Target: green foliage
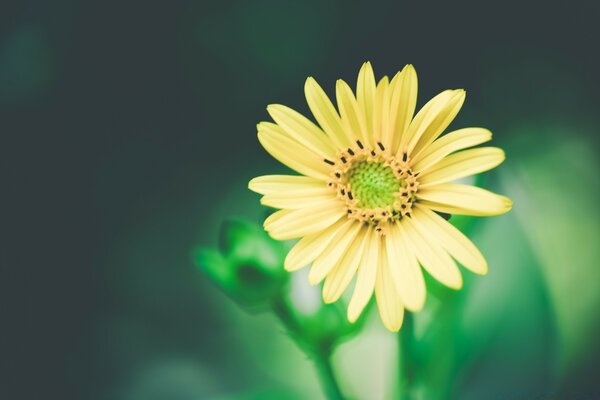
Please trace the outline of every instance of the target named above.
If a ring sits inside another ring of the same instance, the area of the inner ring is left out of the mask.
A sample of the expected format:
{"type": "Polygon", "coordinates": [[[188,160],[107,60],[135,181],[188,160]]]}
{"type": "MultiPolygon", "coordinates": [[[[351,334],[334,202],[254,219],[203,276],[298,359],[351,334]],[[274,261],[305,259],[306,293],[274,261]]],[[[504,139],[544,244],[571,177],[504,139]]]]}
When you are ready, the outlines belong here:
{"type": "Polygon", "coordinates": [[[261,227],[248,221],[233,219],[223,223],[220,231],[219,250],[201,247],[194,250],[193,255],[195,264],[219,287],[242,307],[249,310],[263,309],[275,298],[279,297],[288,279],[288,275],[282,267],[285,254],[285,249],[281,242],[271,240],[261,227]]]}
{"type": "Polygon", "coordinates": [[[201,247],[193,251],[194,262],[212,281],[243,308],[250,311],[264,310],[270,307],[284,323],[290,335],[305,349],[311,352],[315,349],[330,349],[341,340],[350,336],[360,330],[361,323],[351,324],[346,317],[346,305],[342,300],[332,304],[324,304],[320,297],[320,288],[309,286],[306,278],[297,284],[303,286],[302,293],[299,297],[292,298],[288,285],[290,274],[284,270],[283,263],[287,250],[284,243],[270,238],[260,225],[241,219],[230,219],[222,224],[219,237],[219,250],[201,247]],[[318,305],[308,313],[302,310],[302,302],[310,302],[318,305]]]}
{"type": "Polygon", "coordinates": [[[535,126],[522,126],[514,136],[520,138],[515,149],[516,160],[504,176],[503,183],[513,192],[518,205],[515,209],[515,215],[523,230],[528,244],[538,260],[543,284],[548,292],[559,335],[560,371],[561,378],[580,367],[590,356],[590,343],[595,343],[600,332],[600,315],[597,311],[600,304],[600,291],[597,286],[600,281],[600,270],[597,266],[600,252],[597,242],[600,237],[600,191],[597,184],[600,161],[593,149],[594,142],[575,136],[576,140],[568,139],[575,132],[585,132],[592,129],[584,126],[559,126],[555,124],[540,128],[539,124],[535,126]],[[531,140],[540,129],[545,133],[544,142],[531,147],[531,140]]]}

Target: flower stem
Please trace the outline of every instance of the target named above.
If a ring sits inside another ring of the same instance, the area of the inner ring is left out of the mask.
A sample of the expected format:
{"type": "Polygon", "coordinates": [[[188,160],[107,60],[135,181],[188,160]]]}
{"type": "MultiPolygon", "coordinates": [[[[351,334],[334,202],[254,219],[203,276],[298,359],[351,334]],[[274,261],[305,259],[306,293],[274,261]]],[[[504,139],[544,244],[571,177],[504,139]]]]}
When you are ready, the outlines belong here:
{"type": "Polygon", "coordinates": [[[344,398],[334,373],[331,362],[331,351],[327,348],[322,351],[316,352],[314,359],[315,364],[317,368],[317,371],[327,397],[331,400],[343,400],[344,398]]]}
{"type": "Polygon", "coordinates": [[[303,350],[312,357],[320,380],[326,395],[330,400],[344,400],[339,384],[336,379],[331,362],[332,345],[329,343],[319,345],[308,341],[302,335],[302,330],[294,316],[289,304],[285,299],[280,297],[275,299],[271,305],[274,313],[280,320],[300,347],[303,350]]]}

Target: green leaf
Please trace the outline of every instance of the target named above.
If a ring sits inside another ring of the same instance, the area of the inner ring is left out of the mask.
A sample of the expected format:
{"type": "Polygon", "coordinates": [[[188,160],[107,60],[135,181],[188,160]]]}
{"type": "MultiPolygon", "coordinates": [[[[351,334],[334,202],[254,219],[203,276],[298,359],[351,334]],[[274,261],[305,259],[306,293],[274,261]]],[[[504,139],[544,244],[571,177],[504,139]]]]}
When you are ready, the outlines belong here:
{"type": "Polygon", "coordinates": [[[518,132],[520,137],[537,137],[540,130],[544,131],[544,143],[523,143],[509,171],[505,171],[502,181],[514,197],[515,203],[514,212],[536,257],[540,260],[540,267],[552,304],[560,337],[560,365],[562,374],[570,371],[590,355],[590,344],[596,344],[600,315],[597,310],[600,305],[600,270],[597,266],[600,258],[600,247],[597,242],[600,237],[600,190],[597,184],[600,163],[593,144],[585,137],[573,134],[587,131],[581,127],[536,127],[524,127],[518,132]]]}

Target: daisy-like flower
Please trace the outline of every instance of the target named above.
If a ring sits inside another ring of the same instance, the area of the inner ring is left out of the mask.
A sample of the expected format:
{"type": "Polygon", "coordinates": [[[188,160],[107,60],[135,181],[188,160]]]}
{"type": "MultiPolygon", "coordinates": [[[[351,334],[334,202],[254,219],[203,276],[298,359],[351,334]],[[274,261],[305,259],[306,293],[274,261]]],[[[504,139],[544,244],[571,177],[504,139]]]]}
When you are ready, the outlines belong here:
{"type": "Polygon", "coordinates": [[[262,204],[279,209],[265,220],[264,227],[273,238],[280,240],[300,239],[285,258],[285,270],[294,271],[310,264],[309,280],[312,285],[323,281],[323,301],[330,303],[338,300],[356,275],[354,290],[348,306],[348,320],[355,322],[374,292],[381,320],[390,331],[398,331],[402,324],[405,309],[416,313],[424,306],[426,291],[422,267],[433,277],[450,288],[459,289],[462,285],[461,273],[455,261],[477,274],[485,274],[488,268],[485,259],[471,241],[438,213],[484,216],[500,215],[511,209],[512,200],[477,187],[452,182],[458,179],[492,169],[505,159],[504,151],[495,147],[469,148],[491,140],[492,132],[483,128],[465,128],[441,135],[458,113],[465,99],[465,90],[446,90],[434,97],[413,118],[417,97],[417,75],[412,65],[408,65],[391,80],[384,76],[377,84],[371,64],[366,62],[359,71],[355,95],[347,83],[338,79],[336,86],[337,110],[323,90],[311,76],[306,81],[305,94],[310,109],[319,126],[292,109],[282,105],[270,105],[266,108],[275,122],[258,123],[258,138],[263,147],[275,158],[302,175],[268,175],[251,179],[248,188],[263,195],[262,204]]]}

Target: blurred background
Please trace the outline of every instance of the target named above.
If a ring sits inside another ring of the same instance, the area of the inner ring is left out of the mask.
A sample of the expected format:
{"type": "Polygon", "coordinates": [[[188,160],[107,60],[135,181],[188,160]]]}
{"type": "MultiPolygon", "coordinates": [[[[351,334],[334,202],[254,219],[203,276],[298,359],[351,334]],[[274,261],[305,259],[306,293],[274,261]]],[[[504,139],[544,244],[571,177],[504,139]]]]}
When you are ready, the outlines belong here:
{"type": "MultiPolygon", "coordinates": [[[[256,175],[286,171],[258,145],[255,123],[268,119],[266,104],[283,103],[307,114],[302,87],[307,76],[314,76],[332,96],[337,77],[354,84],[361,63],[370,59],[378,76],[394,74],[409,62],[415,65],[419,78],[419,106],[445,88],[466,88],[466,105],[451,127],[484,126],[495,132],[492,144],[505,148],[508,161],[486,177],[486,186],[514,198],[516,207],[504,217],[474,220],[469,234],[490,261],[490,275],[475,278],[464,309],[457,318],[459,351],[448,399],[599,399],[600,269],[599,113],[598,3],[587,1],[564,3],[512,1],[492,2],[281,1],[275,0],[204,2],[91,1],[4,1],[0,6],[0,123],[3,178],[3,298],[1,399],[187,399],[282,398],[319,399],[323,396],[310,360],[292,342],[272,314],[247,314],[195,267],[190,253],[198,246],[216,247],[220,224],[232,215],[260,223],[265,214],[246,182],[256,175]]],[[[391,399],[397,339],[382,328],[373,309],[365,317],[364,332],[338,347],[333,357],[337,373],[347,392],[357,399],[391,399]]]]}

